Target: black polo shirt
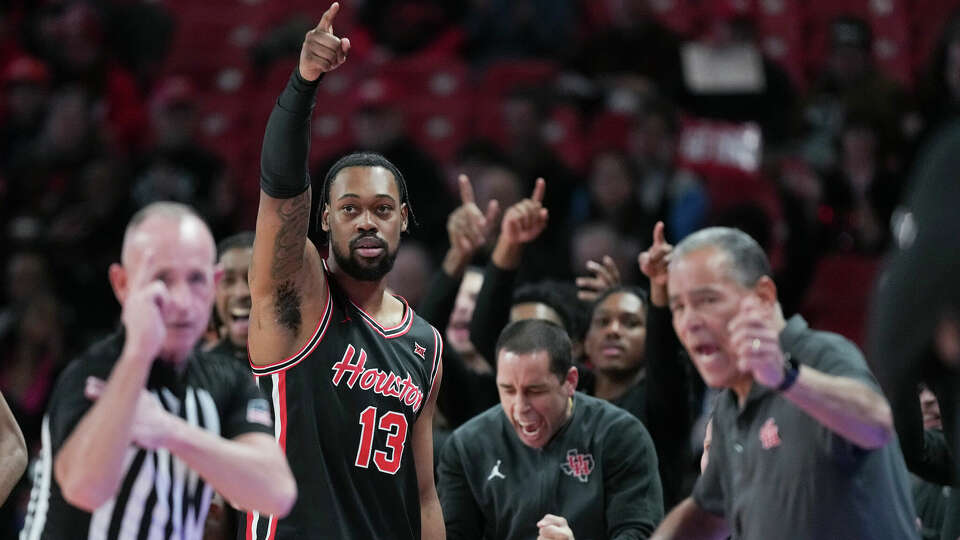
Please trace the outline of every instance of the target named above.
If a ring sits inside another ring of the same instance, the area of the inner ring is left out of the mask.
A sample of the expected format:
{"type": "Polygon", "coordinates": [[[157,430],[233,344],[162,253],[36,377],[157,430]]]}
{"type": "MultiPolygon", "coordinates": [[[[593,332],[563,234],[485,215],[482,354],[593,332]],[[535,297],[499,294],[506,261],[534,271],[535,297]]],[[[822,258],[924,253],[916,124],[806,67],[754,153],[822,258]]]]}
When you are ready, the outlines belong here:
{"type": "MultiPolygon", "coordinates": [[[[736,394],[729,389],[720,394],[714,416],[713,441],[708,467],[694,488],[693,498],[700,507],[725,518],[735,539],[766,540],[773,539],[840,539],[901,540],[918,538],[908,476],[900,448],[895,438],[883,447],[875,450],[862,449],[833,432],[773,390],[754,383],[743,409],[739,407],[736,394]]],[[[811,330],[800,316],[793,316],[779,337],[783,350],[804,365],[830,375],[850,377],[880,390],[857,347],[839,335],[811,330]]]]}

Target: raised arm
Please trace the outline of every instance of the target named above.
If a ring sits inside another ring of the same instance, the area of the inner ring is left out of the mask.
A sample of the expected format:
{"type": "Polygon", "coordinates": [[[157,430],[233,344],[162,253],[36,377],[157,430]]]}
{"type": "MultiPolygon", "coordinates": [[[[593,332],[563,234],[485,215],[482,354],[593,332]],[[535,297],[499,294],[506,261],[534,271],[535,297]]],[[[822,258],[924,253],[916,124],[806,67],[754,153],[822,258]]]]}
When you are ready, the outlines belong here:
{"type": "Polygon", "coordinates": [[[689,400],[690,382],[685,368],[681,345],[672,326],[668,302],[667,279],[667,264],[673,247],[665,240],[663,223],[659,222],[654,226],[652,246],[638,256],[639,268],[650,280],[650,305],[647,312],[647,332],[645,342],[645,355],[647,370],[647,388],[646,397],[647,417],[646,426],[655,444],[663,484],[665,505],[668,509],[685,495],[681,491],[685,469],[689,462],[688,438],[694,422],[689,400]]]}
{"type": "Polygon", "coordinates": [[[166,335],[161,306],[170,303],[170,294],[163,282],[154,279],[156,260],[153,254],[147,253],[145,262],[132,278],[130,291],[123,303],[122,319],[126,334],[122,352],[101,392],[100,398],[83,416],[56,453],[54,461],[54,473],[65,499],[76,507],[91,511],[115,495],[120,486],[124,470],[116,465],[122,462],[132,440],[136,408],[154,360],[159,352],[166,335]]]}
{"type": "Polygon", "coordinates": [[[0,394],[0,506],[5,501],[25,470],[28,462],[27,451],[23,435],[15,419],[2,394],[0,394]]]}
{"type": "Polygon", "coordinates": [[[546,187],[544,179],[540,178],[536,182],[533,193],[530,198],[524,199],[510,207],[504,214],[501,224],[501,230],[492,254],[477,301],[470,327],[471,341],[483,358],[495,359],[495,344],[500,332],[508,321],[515,273],[521,262],[525,245],[535,240],[544,230],[548,221],[548,210],[542,206],[546,187]]]}
{"type": "Polygon", "coordinates": [[[457,294],[465,271],[478,249],[485,245],[490,235],[490,229],[499,212],[498,201],[490,200],[486,213],[482,213],[475,203],[473,190],[468,177],[462,173],[458,179],[460,187],[461,205],[448,215],[447,230],[450,244],[440,269],[436,272],[426,295],[418,307],[417,312],[444,335],[455,304],[457,294]]]}
{"type": "MultiPolygon", "coordinates": [[[[802,364],[794,384],[782,395],[834,433],[865,450],[883,447],[894,435],[892,412],[887,400],[880,391],[855,377],[826,373],[802,364]]],[[[778,388],[786,376],[784,354],[780,347],[779,332],[770,325],[775,318],[768,305],[763,305],[756,297],[748,297],[743,301],[738,314],[730,323],[732,349],[736,351],[741,371],[751,371],[755,381],[770,388],[778,388]]],[[[843,360],[860,364],[864,372],[868,370],[859,352],[852,344],[848,349],[830,353],[847,356],[843,360]]]]}
{"type": "Polygon", "coordinates": [[[321,315],[328,297],[321,257],[307,237],[310,224],[311,194],[308,164],[311,116],[318,82],[323,74],[336,68],[344,62],[350,47],[349,39],[334,36],[332,23],[339,9],[339,3],[333,3],[324,14],[316,28],[307,33],[302,47],[297,71],[293,74],[271,113],[264,136],[261,158],[261,191],[255,233],[254,251],[249,277],[252,301],[249,349],[253,364],[265,365],[278,361],[301,346],[321,315]]]}

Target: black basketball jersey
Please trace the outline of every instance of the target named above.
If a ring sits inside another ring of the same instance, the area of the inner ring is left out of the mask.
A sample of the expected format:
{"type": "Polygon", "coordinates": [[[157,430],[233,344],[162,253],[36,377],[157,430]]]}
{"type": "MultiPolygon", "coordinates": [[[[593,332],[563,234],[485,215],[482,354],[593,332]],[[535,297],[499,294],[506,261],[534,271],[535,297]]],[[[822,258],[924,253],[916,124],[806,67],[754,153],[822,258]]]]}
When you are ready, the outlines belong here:
{"type": "Polygon", "coordinates": [[[414,425],[431,395],[442,354],[441,334],[412,310],[401,297],[405,310],[400,325],[385,329],[339,291],[331,275],[327,274],[328,300],[313,335],[297,354],[268,366],[252,368],[261,389],[271,398],[277,439],[286,454],[298,486],[298,501],[284,520],[249,512],[246,516],[245,537],[250,540],[279,539],[419,539],[421,530],[419,492],[411,441],[414,425]]]}
{"type": "MultiPolygon", "coordinates": [[[[90,539],[116,540],[159,539],[201,540],[214,489],[185,463],[166,449],[147,450],[130,444],[123,463],[124,475],[117,494],[91,513],[70,505],[64,498],[53,471],[56,454],[93,404],[84,394],[88,377],[107,379],[120,355],[123,344],[123,332],[119,332],[92,346],[84,355],[71,363],[58,380],[42,424],[40,458],[33,471],[33,487],[24,528],[20,535],[21,540],[90,539]]],[[[189,359],[185,370],[179,374],[171,365],[158,361],[153,364],[146,386],[166,410],[182,418],[188,423],[226,438],[251,432],[274,433],[268,402],[256,387],[248,372],[233,359],[196,350],[189,359]]]]}

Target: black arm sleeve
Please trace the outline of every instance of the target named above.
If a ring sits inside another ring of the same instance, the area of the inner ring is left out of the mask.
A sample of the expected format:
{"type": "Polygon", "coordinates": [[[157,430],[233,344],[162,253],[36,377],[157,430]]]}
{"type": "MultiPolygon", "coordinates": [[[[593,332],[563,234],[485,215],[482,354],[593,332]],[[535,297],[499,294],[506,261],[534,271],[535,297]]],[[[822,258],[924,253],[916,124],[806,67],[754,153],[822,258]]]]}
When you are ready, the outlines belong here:
{"type": "Polygon", "coordinates": [[[420,302],[417,312],[443,335],[445,335],[450,316],[454,308],[462,277],[453,277],[448,275],[442,269],[435,272],[426,294],[420,302]]]}
{"type": "Polygon", "coordinates": [[[682,348],[672,327],[670,309],[651,305],[648,311],[646,340],[647,384],[646,398],[647,420],[646,424],[656,449],[663,488],[665,508],[670,508],[688,495],[682,492],[688,465],[691,461],[687,442],[692,428],[693,415],[690,409],[689,383],[682,355],[682,348]]]}
{"type": "Polygon", "coordinates": [[[489,362],[496,370],[496,343],[501,331],[509,321],[509,317],[516,271],[502,269],[498,267],[491,261],[485,270],[483,283],[477,299],[470,326],[470,339],[479,354],[489,362]]]}
{"type": "Polygon", "coordinates": [[[282,199],[294,197],[304,192],[310,185],[308,166],[310,139],[310,120],[315,101],[316,90],[320,79],[312,82],[305,81],[295,69],[272,111],[267,124],[262,145],[260,185],[262,190],[271,197],[282,199]]]}

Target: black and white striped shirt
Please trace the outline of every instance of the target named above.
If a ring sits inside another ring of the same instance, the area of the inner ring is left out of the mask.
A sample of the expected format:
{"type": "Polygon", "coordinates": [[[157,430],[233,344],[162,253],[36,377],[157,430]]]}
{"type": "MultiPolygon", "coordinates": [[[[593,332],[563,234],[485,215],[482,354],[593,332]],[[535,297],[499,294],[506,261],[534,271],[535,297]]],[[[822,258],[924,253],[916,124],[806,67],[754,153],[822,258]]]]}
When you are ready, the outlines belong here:
{"type": "MultiPolygon", "coordinates": [[[[131,444],[122,463],[116,464],[125,471],[118,493],[92,513],[74,507],[65,501],[53,473],[53,461],[57,452],[92,404],[84,395],[85,382],[90,375],[106,380],[120,354],[123,342],[121,331],[93,346],[67,368],[58,381],[42,425],[42,451],[33,476],[34,483],[25,524],[20,540],[79,539],[101,540],[154,539],[200,540],[214,490],[183,462],[165,449],[146,450],[131,444]]],[[[227,438],[250,432],[274,433],[267,402],[254,383],[252,377],[231,358],[197,352],[190,358],[186,369],[181,375],[162,362],[154,363],[146,388],[157,396],[164,408],[194,425],[227,438]]]]}

